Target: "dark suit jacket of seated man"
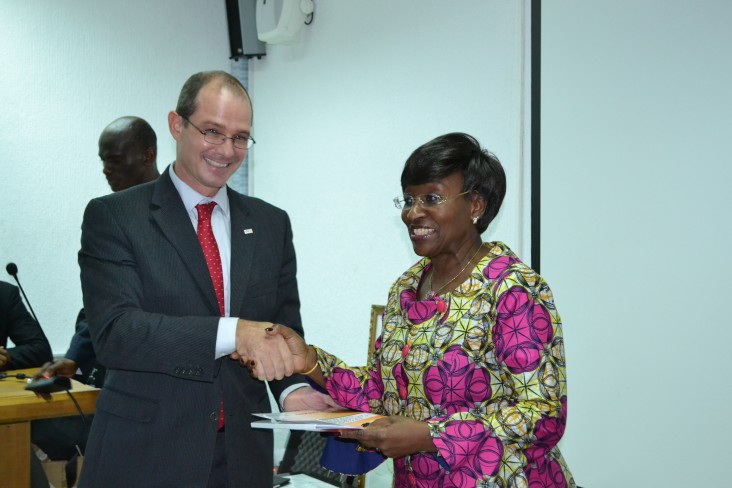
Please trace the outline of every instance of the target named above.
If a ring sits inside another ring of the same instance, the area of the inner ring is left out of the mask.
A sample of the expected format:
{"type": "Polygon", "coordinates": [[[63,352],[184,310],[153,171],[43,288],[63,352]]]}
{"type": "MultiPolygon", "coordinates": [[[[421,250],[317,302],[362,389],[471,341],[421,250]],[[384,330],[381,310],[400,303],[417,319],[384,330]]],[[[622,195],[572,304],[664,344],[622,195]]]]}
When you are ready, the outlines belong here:
{"type": "Polygon", "coordinates": [[[30,314],[21,300],[18,287],[5,282],[0,282],[0,349],[5,352],[0,352],[0,370],[20,369],[38,367],[53,359],[50,345],[41,327],[30,314]],[[12,341],[15,347],[7,348],[8,338],[12,341]]]}

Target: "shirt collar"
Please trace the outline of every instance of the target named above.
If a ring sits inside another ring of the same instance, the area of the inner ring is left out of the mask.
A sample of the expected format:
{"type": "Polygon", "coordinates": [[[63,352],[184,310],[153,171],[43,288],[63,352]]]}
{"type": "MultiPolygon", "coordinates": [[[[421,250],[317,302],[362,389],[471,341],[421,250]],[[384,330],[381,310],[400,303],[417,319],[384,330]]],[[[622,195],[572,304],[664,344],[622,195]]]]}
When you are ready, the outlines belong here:
{"type": "Polygon", "coordinates": [[[207,197],[202,195],[193,189],[178,176],[175,171],[175,162],[170,166],[170,176],[174,186],[180,195],[186,209],[189,214],[193,212],[196,206],[201,203],[207,203],[211,201],[216,201],[217,205],[224,213],[227,217],[229,214],[229,200],[226,185],[222,186],[216,194],[212,197],[207,197]]]}

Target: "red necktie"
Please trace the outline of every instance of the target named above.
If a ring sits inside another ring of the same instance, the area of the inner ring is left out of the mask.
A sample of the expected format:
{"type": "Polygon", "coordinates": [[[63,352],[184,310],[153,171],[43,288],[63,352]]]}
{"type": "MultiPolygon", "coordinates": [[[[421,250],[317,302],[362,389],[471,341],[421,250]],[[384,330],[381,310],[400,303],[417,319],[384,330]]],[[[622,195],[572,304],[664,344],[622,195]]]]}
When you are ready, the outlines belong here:
{"type": "MultiPolygon", "coordinates": [[[[221,260],[218,246],[211,225],[211,216],[216,203],[214,201],[204,204],[198,204],[196,208],[198,212],[198,219],[197,234],[207,265],[213,285],[221,316],[225,315],[223,276],[221,260]]],[[[224,415],[223,400],[220,404],[219,431],[224,425],[224,415]]]]}
{"type": "Polygon", "coordinates": [[[211,216],[216,203],[214,201],[204,204],[200,204],[196,206],[198,213],[198,225],[197,232],[199,241],[203,251],[213,285],[221,316],[225,316],[224,292],[222,266],[218,246],[211,225],[211,216]]]}

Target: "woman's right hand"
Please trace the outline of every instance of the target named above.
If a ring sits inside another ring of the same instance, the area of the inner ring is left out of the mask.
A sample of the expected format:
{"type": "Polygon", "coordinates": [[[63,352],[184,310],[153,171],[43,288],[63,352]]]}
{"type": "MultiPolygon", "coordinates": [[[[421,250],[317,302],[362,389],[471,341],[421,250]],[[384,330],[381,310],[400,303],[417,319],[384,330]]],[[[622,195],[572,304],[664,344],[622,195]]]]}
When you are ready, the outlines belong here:
{"type": "MultiPolygon", "coordinates": [[[[271,327],[266,329],[267,336],[273,336],[280,335],[284,340],[293,358],[296,372],[301,373],[311,370],[317,361],[317,355],[312,347],[306,344],[302,337],[290,328],[280,324],[275,324],[271,327]]],[[[254,369],[257,369],[255,364],[254,369]]]]}

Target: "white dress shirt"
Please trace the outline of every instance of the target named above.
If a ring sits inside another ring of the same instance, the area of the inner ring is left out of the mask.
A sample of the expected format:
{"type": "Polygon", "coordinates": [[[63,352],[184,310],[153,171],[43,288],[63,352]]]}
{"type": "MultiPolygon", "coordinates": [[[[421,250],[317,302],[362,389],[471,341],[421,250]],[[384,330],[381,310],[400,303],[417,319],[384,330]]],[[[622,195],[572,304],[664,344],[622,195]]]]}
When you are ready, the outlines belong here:
{"type": "Polygon", "coordinates": [[[212,229],[218,246],[221,260],[224,290],[225,314],[219,321],[215,353],[215,359],[233,353],[236,348],[235,340],[238,317],[230,317],[230,294],[231,234],[231,214],[226,186],[222,187],[213,197],[205,197],[194,190],[175,174],[175,165],[171,165],[170,175],[174,185],[180,195],[193,226],[197,232],[198,222],[198,213],[195,205],[212,201],[216,202],[211,218],[212,229]]]}
{"type": "MultiPolygon", "coordinates": [[[[226,186],[221,187],[214,197],[205,197],[194,190],[177,176],[175,172],[175,165],[172,164],[169,172],[173,183],[180,196],[194,228],[197,233],[198,217],[196,205],[212,201],[216,202],[211,218],[212,229],[218,246],[221,260],[224,287],[225,315],[219,319],[215,352],[215,359],[234,353],[236,349],[236,329],[239,317],[230,317],[230,275],[231,253],[231,214],[226,186]]],[[[283,391],[279,399],[280,408],[284,411],[284,401],[288,394],[296,389],[308,386],[305,382],[289,386],[283,391]]]]}

